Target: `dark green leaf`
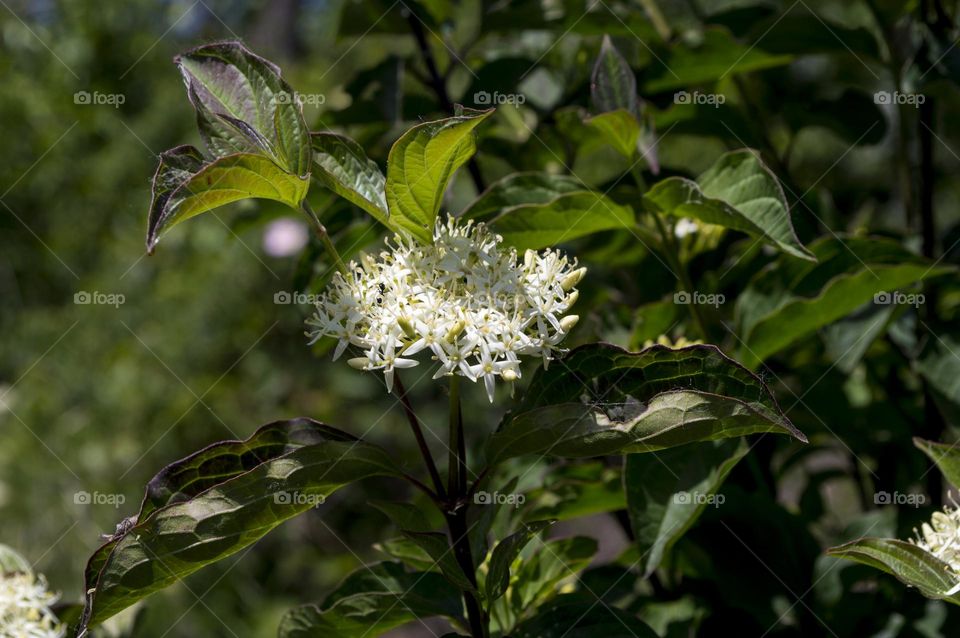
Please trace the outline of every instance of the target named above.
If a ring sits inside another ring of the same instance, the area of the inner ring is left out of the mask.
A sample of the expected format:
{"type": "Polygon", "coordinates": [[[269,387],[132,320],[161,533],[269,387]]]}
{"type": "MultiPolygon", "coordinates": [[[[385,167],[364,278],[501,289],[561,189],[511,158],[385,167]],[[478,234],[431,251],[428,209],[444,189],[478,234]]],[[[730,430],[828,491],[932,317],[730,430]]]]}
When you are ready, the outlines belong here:
{"type": "Polygon", "coordinates": [[[827,237],[812,243],[810,248],[819,263],[781,259],[757,275],[737,300],[736,313],[739,319],[740,360],[752,367],[799,339],[853,312],[882,293],[887,293],[882,297],[876,297],[880,304],[893,299],[892,292],[926,279],[952,271],[950,267],[933,265],[888,239],[858,237],[854,238],[827,237]]]}
{"type": "Polygon", "coordinates": [[[508,208],[490,222],[491,229],[503,236],[505,242],[521,249],[540,249],[601,231],[634,227],[635,220],[633,210],[627,206],[621,206],[605,195],[591,191],[580,191],[563,194],[541,204],[522,204],[508,208]]]}
{"type": "Polygon", "coordinates": [[[311,135],[313,150],[314,166],[313,175],[331,190],[369,213],[382,224],[388,225],[388,214],[385,196],[385,187],[386,179],[375,162],[368,158],[362,147],[350,138],[332,133],[314,133],[311,135]]]}
{"type": "Polygon", "coordinates": [[[485,111],[465,110],[464,114],[437,121],[423,123],[409,130],[400,137],[390,150],[385,190],[390,216],[390,223],[393,228],[406,231],[423,243],[432,243],[435,221],[447,186],[455,171],[466,162],[476,151],[473,129],[494,112],[490,109],[485,111]]]}
{"type": "Polygon", "coordinates": [[[271,199],[298,209],[309,187],[309,180],[300,178],[284,171],[266,157],[249,153],[242,153],[224,156],[204,166],[198,150],[188,146],[181,146],[161,154],[160,162],[153,180],[153,195],[148,223],[147,248],[152,253],[163,231],[185,220],[229,203],[249,198],[271,199]]]}
{"type": "Polygon", "coordinates": [[[626,457],[624,477],[628,511],[638,547],[644,558],[645,574],[649,575],[658,567],[664,555],[698,518],[708,504],[720,504],[716,492],[730,471],[750,448],[744,439],[708,442],[646,454],[633,454],[626,457]]]}
{"type": "Polygon", "coordinates": [[[556,175],[546,173],[523,172],[512,174],[494,183],[483,193],[463,212],[462,217],[466,219],[488,220],[508,208],[524,204],[544,204],[561,195],[584,190],[584,184],[574,177],[560,174],[556,175]]]}
{"type": "Polygon", "coordinates": [[[600,52],[592,73],[591,82],[591,96],[595,113],[602,113],[622,109],[636,117],[638,113],[638,107],[636,79],[629,65],[613,44],[609,36],[604,35],[600,52]]]}
{"type": "MultiPolygon", "coordinates": [[[[121,531],[92,558],[88,566],[86,588],[89,593],[84,624],[96,625],[136,602],[211,563],[233,554],[256,541],[282,522],[313,507],[342,486],[369,476],[400,474],[384,450],[328,426],[313,422],[318,441],[268,459],[246,472],[237,474],[227,472],[229,478],[182,501],[170,503],[152,511],[141,520],[121,531]]],[[[185,493],[191,493],[196,482],[188,459],[175,465],[186,470],[181,476],[185,493]]],[[[209,448],[199,454],[204,458],[217,458],[217,454],[209,448]]],[[[237,442],[227,442],[227,448],[237,450],[237,442]]]]}
{"type": "Polygon", "coordinates": [[[606,141],[622,155],[630,160],[637,154],[641,131],[641,127],[636,117],[631,113],[623,109],[605,112],[587,119],[585,123],[602,134],[606,141]]]}
{"type": "Polygon", "coordinates": [[[742,150],[725,154],[695,182],[681,177],[672,177],[657,183],[644,196],[644,202],[652,211],[679,217],[686,217],[748,233],[761,238],[791,255],[805,259],[814,259],[796,237],[785,196],[776,178],[762,162],[754,150],[742,150]]]}
{"type": "Polygon", "coordinates": [[[828,554],[862,563],[896,576],[900,581],[909,586],[916,587],[926,598],[941,599],[960,605],[960,594],[956,593],[947,596],[946,592],[952,590],[959,581],[946,564],[914,544],[896,539],[864,538],[827,550],[828,554]]]}
{"type": "Polygon", "coordinates": [[[509,585],[511,565],[532,537],[550,526],[555,521],[535,521],[521,524],[521,529],[502,540],[494,549],[489,562],[489,569],[485,585],[487,601],[494,601],[505,594],[509,585]]]}
{"type": "Polygon", "coordinates": [[[948,482],[955,486],[960,485],[960,448],[955,444],[944,444],[915,437],[913,441],[916,447],[922,451],[932,460],[948,482]]]}
{"type": "Polygon", "coordinates": [[[511,638],[656,638],[657,634],[648,626],[634,616],[599,601],[591,602],[569,596],[562,596],[539,609],[537,615],[517,626],[511,634],[511,638]]]}
{"type": "Polygon", "coordinates": [[[578,536],[543,542],[539,537],[534,537],[536,541],[525,549],[518,569],[506,596],[494,601],[491,607],[491,617],[496,620],[506,635],[513,635],[509,630],[519,621],[533,616],[537,608],[558,595],[560,584],[576,580],[578,576],[590,563],[598,548],[597,541],[592,538],[578,536]]]}
{"type": "Polygon", "coordinates": [[[178,56],[175,60],[186,82],[191,100],[197,110],[202,135],[213,154],[219,156],[240,152],[260,151],[267,154],[284,170],[296,176],[309,176],[311,164],[310,135],[304,120],[298,96],[282,78],[277,66],[251,52],[238,42],[223,42],[199,47],[178,56]]]}
{"type": "Polygon", "coordinates": [[[476,591],[476,587],[472,584],[458,562],[455,555],[450,542],[446,534],[438,532],[419,532],[403,530],[403,535],[424,550],[433,560],[435,565],[450,582],[460,590],[467,591],[476,591]]]}
{"type": "Polygon", "coordinates": [[[726,28],[711,27],[704,30],[702,40],[695,42],[679,41],[677,45],[671,48],[668,55],[657,60],[644,85],[645,93],[654,93],[707,83],[728,78],[733,75],[784,65],[793,59],[788,55],[774,55],[766,53],[757,43],[745,44],[736,41],[726,28]]]}
{"type": "Polygon", "coordinates": [[[676,350],[658,345],[635,354],[607,344],[593,344],[574,349],[559,363],[537,373],[519,405],[489,440],[487,454],[490,464],[524,454],[547,454],[564,457],[579,457],[651,451],[697,441],[723,439],[758,432],[785,433],[805,442],[805,437],[789,422],[762,381],[712,346],[692,346],[676,350]]]}
{"type": "Polygon", "coordinates": [[[399,563],[383,562],[354,571],[321,605],[306,605],[291,610],[283,617],[278,634],[278,638],[360,638],[364,636],[378,636],[394,628],[411,621],[436,616],[460,619],[461,605],[458,592],[452,589],[438,573],[407,573],[399,563]]]}

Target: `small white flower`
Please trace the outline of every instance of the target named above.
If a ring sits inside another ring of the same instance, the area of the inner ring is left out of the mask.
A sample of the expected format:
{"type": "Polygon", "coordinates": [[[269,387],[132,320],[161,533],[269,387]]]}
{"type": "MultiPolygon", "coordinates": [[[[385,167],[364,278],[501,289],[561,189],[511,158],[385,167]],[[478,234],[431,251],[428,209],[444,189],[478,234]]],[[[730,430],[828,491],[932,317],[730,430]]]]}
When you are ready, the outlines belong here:
{"type": "Polygon", "coordinates": [[[942,512],[936,512],[932,515],[930,523],[923,523],[920,531],[914,530],[916,538],[909,541],[948,565],[957,580],[957,584],[945,594],[950,596],[960,590],[960,508],[956,504],[952,507],[945,506],[942,512]]]}
{"type": "Polygon", "coordinates": [[[687,218],[681,218],[676,223],[674,227],[674,234],[679,240],[700,230],[700,225],[694,220],[687,218]]]}
{"type": "Polygon", "coordinates": [[[586,271],[557,251],[526,251],[521,262],[515,249],[502,246],[502,238],[488,231],[484,224],[460,223],[451,217],[436,227],[433,245],[422,245],[398,234],[376,258],[365,253],[349,265],[348,275],[336,274],[326,292],[318,300],[316,314],[308,320],[310,344],[325,336],[336,338],[335,360],[350,344],[364,351],[365,356],[349,359],[350,366],[363,370],[382,370],[389,390],[392,386],[395,369],[419,365],[414,356],[427,351],[441,364],[434,378],[456,374],[475,382],[482,378],[491,402],[497,376],[510,383],[520,377],[519,355],[542,357],[546,366],[576,322],[576,315],[566,314],[577,299],[576,286],[586,271]]]}
{"type": "Polygon", "coordinates": [[[0,638],[63,638],[67,630],[57,619],[50,608],[58,599],[58,595],[48,591],[46,582],[43,576],[35,576],[25,564],[24,569],[0,574],[0,638]]]}

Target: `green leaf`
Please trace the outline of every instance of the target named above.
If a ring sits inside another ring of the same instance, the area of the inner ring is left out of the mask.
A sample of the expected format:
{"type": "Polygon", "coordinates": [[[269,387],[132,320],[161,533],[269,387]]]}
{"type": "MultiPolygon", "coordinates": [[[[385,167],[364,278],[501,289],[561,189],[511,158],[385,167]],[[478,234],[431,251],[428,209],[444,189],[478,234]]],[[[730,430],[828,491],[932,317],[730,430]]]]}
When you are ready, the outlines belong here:
{"type": "Polygon", "coordinates": [[[637,154],[641,131],[641,127],[636,117],[631,113],[623,109],[618,109],[613,111],[605,112],[585,120],[586,124],[601,133],[607,142],[622,155],[630,160],[637,154]]]}
{"type": "Polygon", "coordinates": [[[476,592],[476,588],[471,582],[459,564],[446,534],[438,532],[421,532],[406,530],[402,530],[403,535],[424,550],[432,559],[435,565],[447,579],[451,583],[456,586],[459,590],[476,592]]]}
{"type": "Polygon", "coordinates": [[[513,635],[509,631],[518,621],[533,616],[536,609],[559,594],[560,584],[576,580],[580,572],[587,568],[598,549],[597,541],[592,538],[578,536],[544,542],[535,536],[537,543],[528,545],[523,552],[516,574],[506,595],[491,604],[491,617],[495,619],[504,635],[513,635]]]}
{"type": "Polygon", "coordinates": [[[565,464],[555,468],[544,477],[543,487],[527,492],[527,507],[523,515],[525,520],[552,519],[562,521],[596,514],[612,512],[626,508],[621,468],[607,466],[603,463],[598,461],[572,464],[565,464]]]}
{"type": "Polygon", "coordinates": [[[960,355],[960,338],[954,334],[937,334],[931,332],[931,336],[921,352],[915,364],[918,373],[923,376],[934,391],[934,397],[945,399],[946,403],[941,406],[947,415],[955,415],[960,405],[960,355]]]}
{"type": "Polygon", "coordinates": [[[741,348],[738,358],[750,367],[755,367],[771,355],[823,327],[853,312],[882,293],[890,293],[923,280],[952,271],[951,267],[931,265],[927,260],[911,253],[892,240],[876,238],[850,238],[828,237],[813,242],[809,247],[819,263],[780,259],[757,275],[737,300],[736,314],[738,319],[741,348]]]}
{"type": "Polygon", "coordinates": [[[788,64],[793,58],[788,55],[770,55],[755,43],[742,44],[735,39],[726,28],[718,27],[704,28],[702,39],[696,42],[679,40],[675,46],[671,46],[667,55],[654,60],[655,64],[645,75],[648,79],[644,85],[645,94],[654,93],[708,83],[735,75],[788,64]]]}
{"type": "Polygon", "coordinates": [[[893,575],[906,585],[916,587],[924,596],[934,599],[941,599],[956,604],[960,604],[960,593],[945,594],[957,585],[958,579],[945,563],[912,543],[894,539],[863,538],[827,550],[828,555],[840,557],[868,565],[893,575]]]}
{"type": "Polygon", "coordinates": [[[573,596],[562,596],[540,608],[535,616],[517,626],[511,634],[511,638],[656,638],[657,634],[647,625],[634,616],[604,603],[586,601],[573,596]]]}
{"type": "Polygon", "coordinates": [[[249,439],[216,443],[166,467],[153,477],[147,485],[145,496],[136,520],[143,523],[155,510],[168,505],[188,500],[225,481],[236,477],[255,468],[262,463],[307,445],[320,444],[327,440],[353,441],[353,437],[328,426],[306,418],[299,418],[273,422],[260,427],[249,439]]]}
{"type": "Polygon", "coordinates": [[[720,504],[716,492],[728,474],[750,448],[744,439],[730,439],[665,450],[648,454],[633,454],[626,457],[624,479],[628,510],[638,549],[645,558],[644,572],[647,577],[656,570],[665,554],[694,523],[708,504],[720,504]]]}
{"type": "Polygon", "coordinates": [[[423,571],[432,571],[435,567],[435,562],[422,547],[408,537],[397,537],[375,544],[374,548],[392,558],[400,561],[416,570],[423,571]]]}
{"type": "Polygon", "coordinates": [[[225,480],[194,494],[202,482],[216,473],[217,464],[232,455],[209,448],[173,466],[182,470],[166,474],[164,493],[190,495],[184,500],[171,502],[146,513],[142,520],[133,520],[91,558],[86,571],[88,597],[83,626],[96,625],[138,601],[213,562],[233,554],[255,542],[280,523],[313,507],[344,485],[374,475],[401,475],[384,450],[323,424],[301,419],[291,426],[291,432],[313,431],[305,435],[310,444],[291,443],[292,451],[281,453],[276,447],[269,453],[256,442],[264,437],[262,428],[249,439],[246,446],[227,441],[224,449],[242,453],[242,449],[259,450],[267,459],[240,474],[236,460],[226,460],[225,480]],[[210,460],[212,469],[196,463],[197,458],[210,460]]]}
{"type": "Polygon", "coordinates": [[[520,530],[505,538],[495,546],[490,559],[489,568],[485,585],[487,600],[491,602],[503,596],[507,591],[510,581],[510,568],[522,550],[534,536],[552,525],[554,521],[536,521],[528,523],[523,523],[520,530]]]}
{"type": "Polygon", "coordinates": [[[430,523],[422,511],[414,505],[407,503],[377,501],[372,504],[391,519],[399,527],[405,541],[392,542],[384,545],[382,550],[395,557],[425,570],[439,569],[450,582],[463,591],[476,591],[476,587],[471,582],[458,563],[446,534],[432,531],[430,523]],[[424,565],[424,557],[429,558],[429,562],[424,565]]]}
{"type": "Polygon", "coordinates": [[[492,229],[503,237],[505,242],[519,249],[541,249],[601,231],[634,227],[635,219],[632,208],[618,204],[603,194],[591,191],[580,191],[563,194],[542,204],[523,204],[507,208],[498,216],[489,222],[492,229]]]}
{"type": "Polygon", "coordinates": [[[725,154],[695,182],[681,177],[672,177],[657,183],[643,196],[644,202],[652,211],[677,217],[686,217],[744,232],[763,239],[787,253],[803,259],[813,259],[811,253],[805,249],[796,236],[785,196],[777,179],[762,162],[756,152],[748,149],[725,154]]]}
{"type": "Polygon", "coordinates": [[[286,612],[278,632],[278,638],[314,638],[318,636],[333,638],[360,638],[364,636],[378,636],[394,628],[414,620],[440,616],[456,619],[462,623],[459,594],[437,573],[406,572],[399,563],[381,562],[358,570],[349,575],[339,587],[320,604],[302,606],[286,612]]]}
{"type": "Polygon", "coordinates": [[[362,147],[350,138],[332,133],[311,133],[314,160],[313,175],[331,190],[369,213],[382,224],[389,225],[385,189],[386,179],[375,162],[368,158],[362,147]]]}
{"type": "Polygon", "coordinates": [[[492,465],[505,459],[530,454],[577,458],[602,455],[653,451],[696,441],[725,439],[760,432],[784,433],[805,442],[805,437],[788,420],[763,382],[750,372],[721,353],[716,347],[699,345],[676,349],[656,345],[635,354],[608,344],[591,344],[574,349],[562,361],[546,370],[538,370],[518,406],[491,437],[487,447],[488,462],[492,465]]]}
{"type": "Polygon", "coordinates": [[[204,165],[199,150],[189,146],[181,146],[161,154],[159,165],[153,179],[153,193],[148,223],[147,250],[152,253],[163,231],[185,220],[229,203],[249,198],[271,199],[295,208],[299,207],[309,187],[309,181],[285,172],[270,160],[260,155],[241,153],[225,156],[204,165]]]}
{"type": "Polygon", "coordinates": [[[251,52],[238,42],[223,42],[198,47],[175,58],[186,84],[191,101],[197,110],[201,133],[211,153],[221,157],[232,153],[258,151],[268,154],[282,169],[298,177],[308,177],[311,165],[311,149],[310,136],[297,95],[283,79],[277,66],[251,52]]]}
{"type": "Polygon", "coordinates": [[[609,36],[604,35],[599,55],[594,67],[591,78],[591,96],[595,112],[604,113],[621,109],[636,117],[638,113],[638,107],[636,79],[632,70],[627,62],[613,44],[609,36]]]}
{"type": "Polygon", "coordinates": [[[435,222],[448,184],[455,171],[466,162],[476,151],[473,129],[493,113],[493,109],[478,111],[465,109],[464,114],[437,121],[427,122],[414,127],[402,135],[390,150],[385,190],[392,227],[408,232],[423,243],[432,243],[435,222]]]}
{"type": "Polygon", "coordinates": [[[467,219],[486,220],[493,217],[509,207],[525,204],[544,204],[561,195],[578,191],[583,191],[585,187],[581,181],[574,177],[568,175],[531,172],[522,172],[509,175],[492,184],[464,211],[461,217],[467,219]]]}
{"type": "Polygon", "coordinates": [[[926,440],[915,436],[913,440],[915,446],[923,452],[932,460],[948,482],[955,486],[960,485],[960,448],[955,444],[947,444],[926,440]]]}

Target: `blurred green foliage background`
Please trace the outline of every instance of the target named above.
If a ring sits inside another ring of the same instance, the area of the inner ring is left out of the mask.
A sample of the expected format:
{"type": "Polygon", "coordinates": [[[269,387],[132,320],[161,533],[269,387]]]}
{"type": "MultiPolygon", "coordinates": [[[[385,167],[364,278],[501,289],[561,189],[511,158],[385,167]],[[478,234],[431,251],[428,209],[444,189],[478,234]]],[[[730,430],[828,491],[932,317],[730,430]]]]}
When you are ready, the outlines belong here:
{"type": "MultiPolygon", "coordinates": [[[[517,170],[571,171],[590,185],[606,191],[628,166],[570,116],[589,102],[589,74],[603,34],[610,34],[638,74],[664,174],[696,175],[727,149],[749,146],[761,149],[789,192],[802,240],[830,231],[888,233],[921,250],[919,171],[936,178],[934,256],[956,263],[958,167],[956,52],[945,39],[935,69],[924,71],[891,54],[884,43],[918,37],[898,26],[918,2],[665,0],[658,7],[672,34],[664,39],[644,2],[349,2],[342,0],[125,0],[121,2],[7,0],[0,9],[0,117],[5,147],[0,179],[0,540],[21,550],[69,601],[80,600],[84,560],[122,518],[135,512],[146,482],[165,464],[216,440],[245,437],[267,421],[305,414],[373,438],[412,462],[414,453],[401,418],[377,379],[331,363],[327,353],[305,347],[306,305],[274,303],[276,293],[318,290],[329,268],[313,240],[293,255],[275,256],[263,248],[267,224],[293,213],[259,203],[238,204],[173,230],[149,258],[143,243],[151,177],[159,151],[200,140],[172,55],[216,39],[242,39],[256,52],[278,63],[295,89],[318,97],[305,111],[313,130],[347,130],[383,165],[391,142],[413,122],[442,115],[452,101],[474,106],[477,91],[523,94],[524,106],[504,105],[482,132],[478,162],[485,184],[517,170]],[[934,164],[921,167],[918,111],[876,103],[873,94],[896,87],[921,90],[939,105],[931,126],[934,164]],[[424,17],[431,54],[445,78],[446,97],[438,94],[408,18],[411,9],[424,17]],[[675,104],[675,92],[701,87],[726,97],[720,106],[675,104]],[[75,504],[77,492],[124,496],[122,506],[75,504]],[[81,292],[123,296],[117,306],[74,303],[81,292]],[[78,93],[122,97],[122,105],[85,103],[78,93]]],[[[836,367],[818,337],[770,364],[769,375],[794,421],[815,443],[804,453],[777,441],[731,476],[733,506],[692,532],[685,556],[701,612],[666,607],[655,613],[770,625],[785,636],[824,627],[809,617],[813,608],[843,635],[865,635],[857,627],[892,635],[943,635],[948,610],[884,580],[868,593],[849,593],[850,573],[838,570],[821,580],[820,548],[870,523],[874,534],[902,535],[928,514],[863,502],[861,455],[893,487],[927,484],[923,455],[907,449],[911,434],[950,439],[955,378],[935,392],[944,413],[932,424],[921,385],[888,340],[874,342],[871,366],[836,367]],[[747,539],[773,575],[722,530],[728,523],[747,539]],[[721,574],[747,571],[751,578],[727,590],[721,574]]],[[[347,487],[319,511],[289,522],[252,549],[149,599],[140,636],[271,636],[285,608],[321,598],[345,573],[370,557],[387,521],[364,503],[402,489],[386,481],[347,487]]],[[[634,308],[672,291],[669,275],[628,237],[611,233],[577,245],[595,280],[580,337],[629,342],[634,308]]],[[[770,259],[744,242],[733,247],[748,256],[731,267],[706,253],[693,262],[709,288],[732,292],[770,259]]],[[[314,203],[346,251],[378,240],[362,216],[342,202],[318,194],[314,203]]],[[[452,188],[448,208],[459,211],[478,193],[465,169],[452,188]]],[[[442,402],[430,401],[435,390],[423,383],[414,391],[428,423],[442,424],[442,402]]],[[[490,430],[498,415],[472,390],[470,417],[490,430]]],[[[893,330],[912,331],[917,323],[907,315],[893,330]]],[[[948,312],[931,329],[956,325],[948,312]]],[[[629,588],[611,594],[630,600],[629,588]]]]}

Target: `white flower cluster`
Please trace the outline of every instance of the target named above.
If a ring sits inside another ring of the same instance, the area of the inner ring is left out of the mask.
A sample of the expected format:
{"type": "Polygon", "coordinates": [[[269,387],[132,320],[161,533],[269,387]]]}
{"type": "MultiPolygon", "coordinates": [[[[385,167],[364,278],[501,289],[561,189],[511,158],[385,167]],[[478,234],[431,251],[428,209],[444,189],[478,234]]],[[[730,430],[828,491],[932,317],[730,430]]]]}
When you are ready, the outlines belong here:
{"type": "Polygon", "coordinates": [[[579,317],[566,314],[579,296],[575,288],[586,270],[556,251],[527,251],[519,261],[516,249],[501,246],[502,238],[488,231],[484,224],[460,223],[450,216],[445,224],[437,224],[433,245],[422,245],[398,234],[377,259],[362,253],[360,263],[350,262],[347,275],[336,274],[327,291],[318,300],[316,314],[307,322],[313,329],[307,332],[313,342],[326,335],[338,339],[334,360],[350,345],[360,348],[366,356],[350,359],[350,365],[361,370],[383,370],[388,390],[392,389],[394,369],[417,366],[414,356],[428,349],[441,365],[434,378],[458,374],[474,382],[482,378],[492,402],[496,377],[512,383],[520,376],[519,356],[541,356],[545,366],[579,317]]]}
{"type": "Polygon", "coordinates": [[[46,583],[42,576],[36,577],[30,572],[12,572],[0,576],[0,638],[62,638],[67,630],[60,624],[50,608],[59,597],[48,591],[46,583]]]}
{"type": "Polygon", "coordinates": [[[932,515],[930,523],[923,523],[920,531],[914,530],[917,536],[910,541],[948,565],[957,578],[957,585],[945,594],[951,595],[960,590],[960,508],[955,503],[953,508],[945,506],[943,512],[936,512],[932,515]]]}

